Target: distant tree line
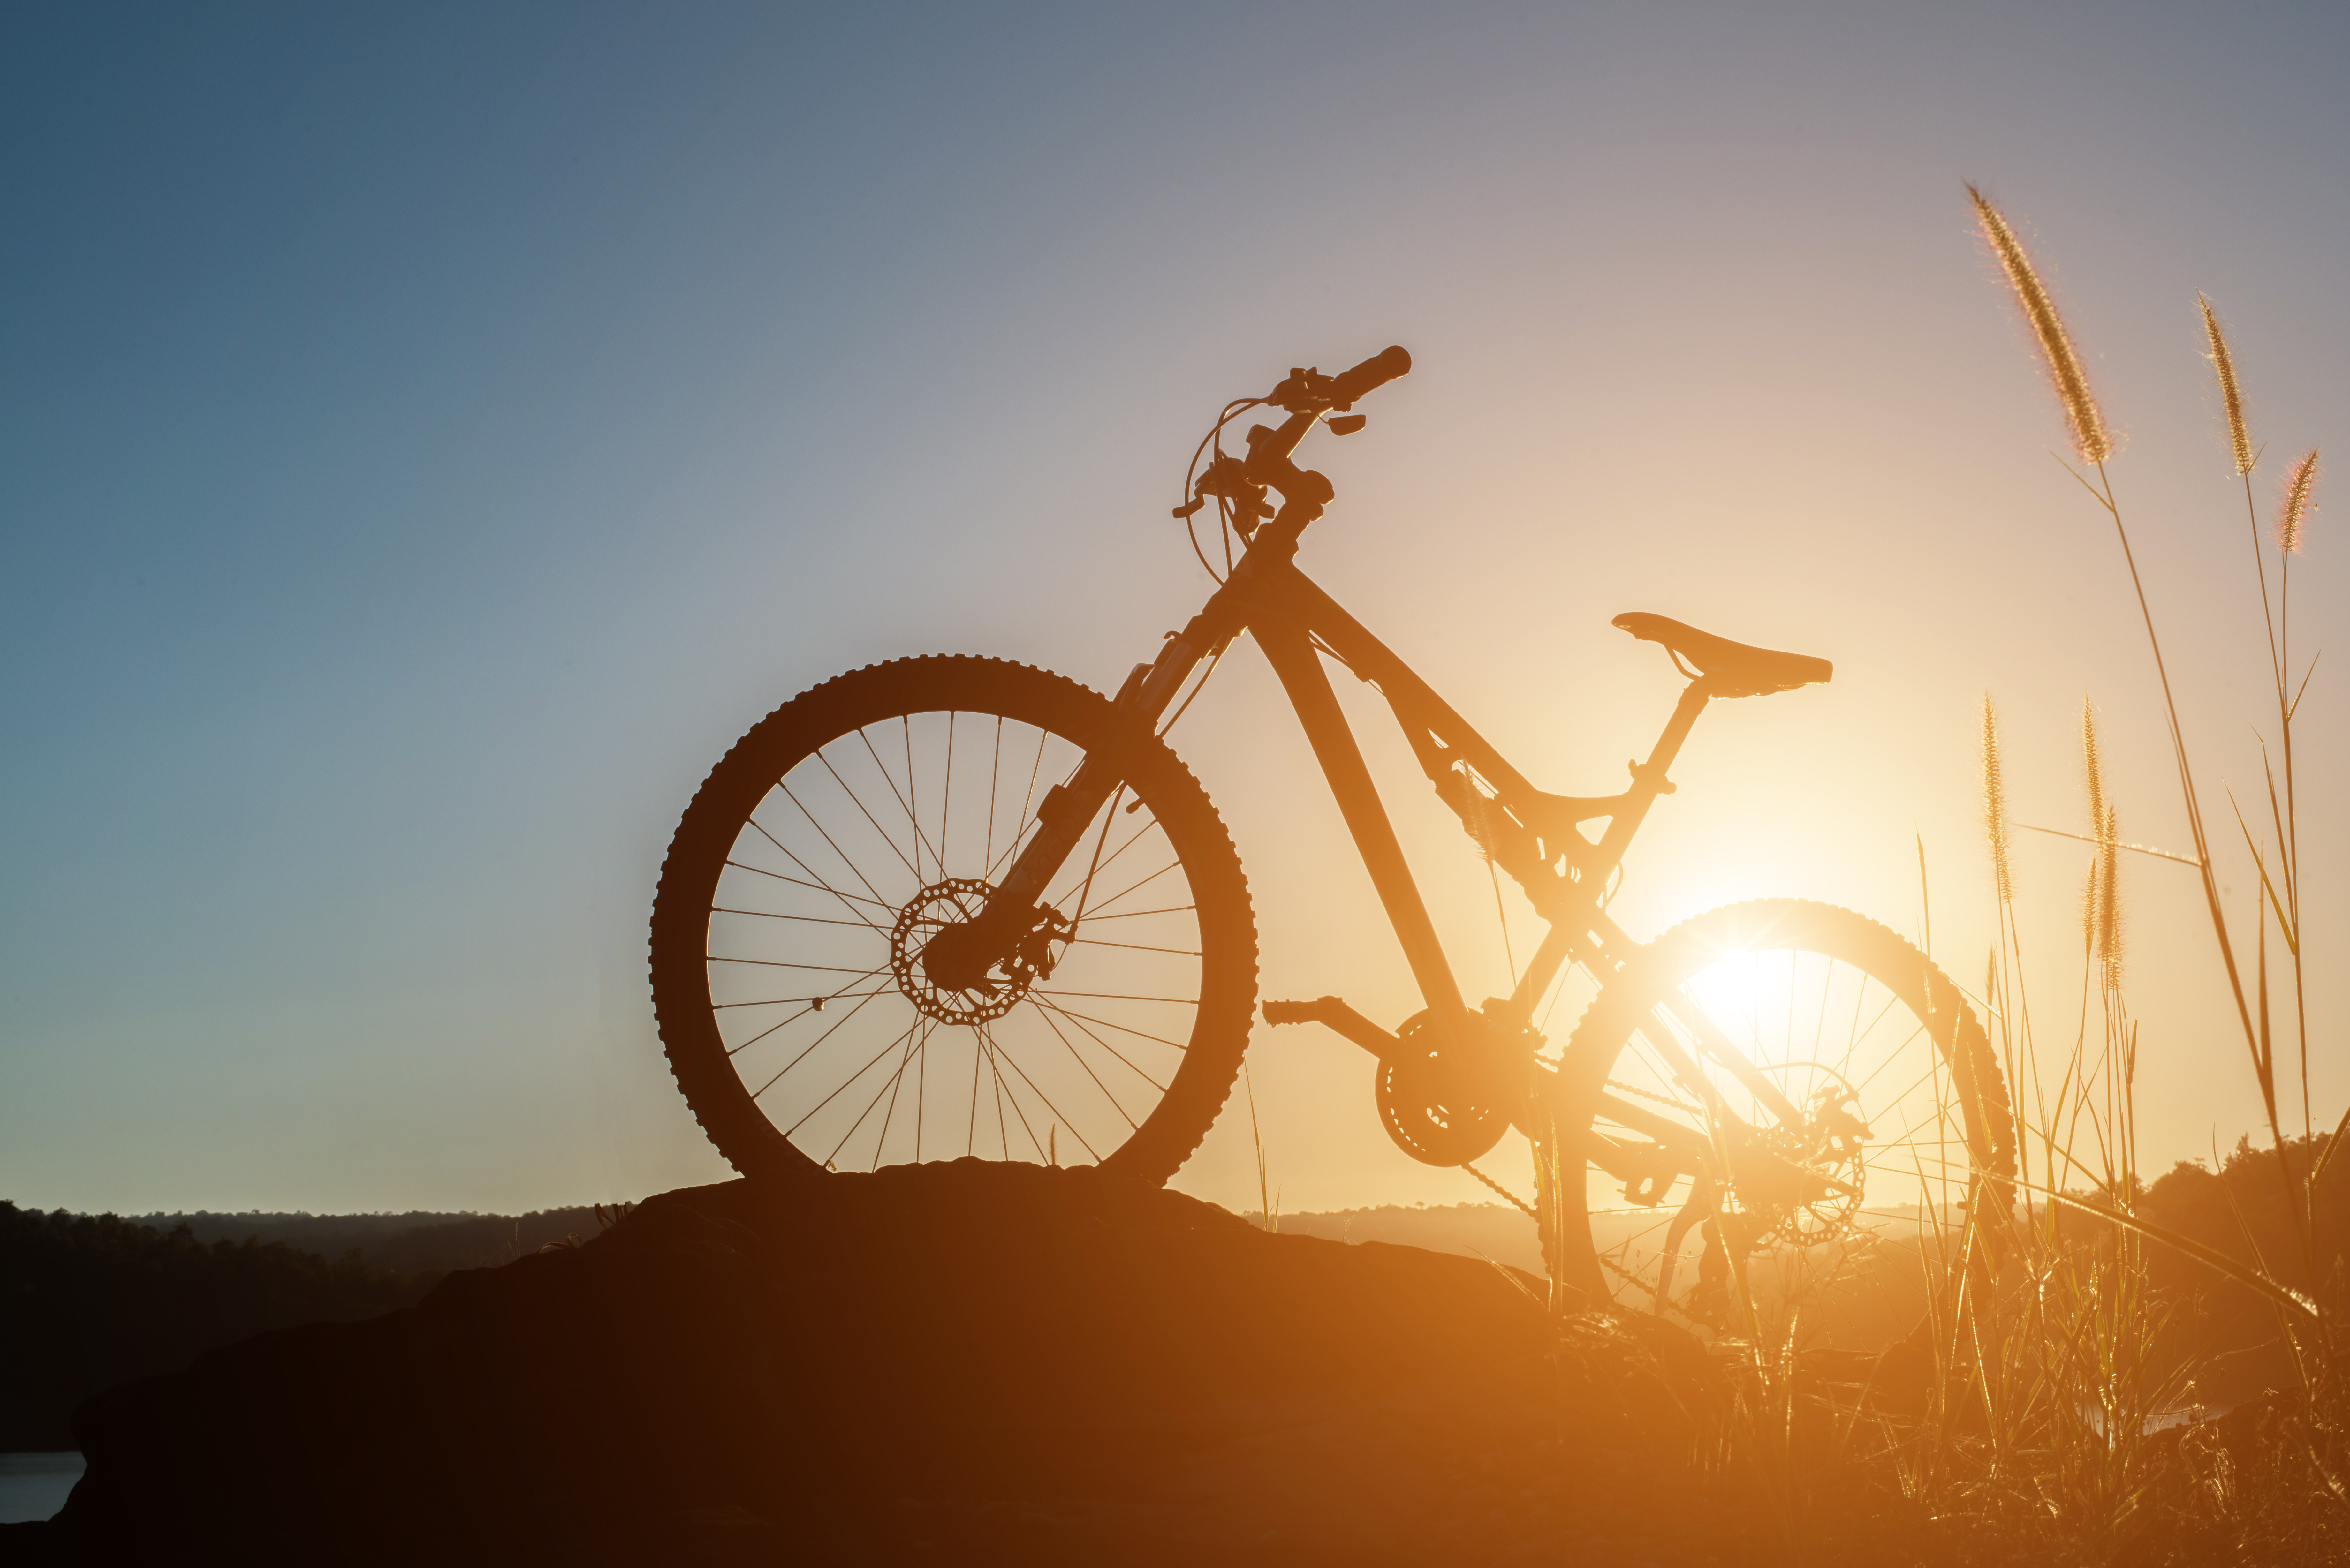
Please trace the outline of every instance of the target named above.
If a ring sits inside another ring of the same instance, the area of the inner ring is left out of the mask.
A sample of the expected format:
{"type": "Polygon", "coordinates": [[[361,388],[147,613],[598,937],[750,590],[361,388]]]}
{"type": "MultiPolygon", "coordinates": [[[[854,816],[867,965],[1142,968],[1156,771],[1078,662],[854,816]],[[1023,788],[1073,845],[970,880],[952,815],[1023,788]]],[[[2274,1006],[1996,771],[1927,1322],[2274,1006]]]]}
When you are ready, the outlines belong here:
{"type": "Polygon", "coordinates": [[[530,1212],[520,1216],[421,1211],[400,1214],[334,1215],[190,1212],[136,1216],[133,1221],[167,1231],[184,1225],[198,1241],[277,1241],[335,1258],[358,1250],[369,1263],[404,1275],[440,1274],[463,1269],[496,1266],[571,1237],[586,1240],[602,1228],[593,1205],[530,1212]]]}
{"type": "Polygon", "coordinates": [[[0,1452],[71,1449],[70,1412],[87,1396],[139,1377],[179,1369],[204,1351],[268,1331],[318,1321],[353,1321],[412,1304],[448,1272],[500,1264],[576,1236],[584,1241],[600,1229],[594,1207],[541,1211],[524,1216],[418,1214],[348,1216],[191,1214],[129,1219],[26,1210],[0,1199],[0,1452]]]}

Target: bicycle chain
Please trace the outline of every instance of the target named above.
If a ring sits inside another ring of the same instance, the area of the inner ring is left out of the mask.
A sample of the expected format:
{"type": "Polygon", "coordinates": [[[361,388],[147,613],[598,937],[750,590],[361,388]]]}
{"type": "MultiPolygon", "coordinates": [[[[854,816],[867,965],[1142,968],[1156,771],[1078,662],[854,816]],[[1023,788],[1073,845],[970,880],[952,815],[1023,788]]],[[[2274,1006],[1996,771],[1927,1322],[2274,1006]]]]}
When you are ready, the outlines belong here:
{"type": "Polygon", "coordinates": [[[1630,1283],[1654,1295],[1657,1288],[1653,1282],[1622,1266],[1613,1257],[1602,1253],[1596,1254],[1597,1262],[1630,1283]]]}
{"type": "MultiPolygon", "coordinates": [[[[1463,1162],[1459,1168],[1539,1224],[1540,1216],[1536,1209],[1524,1202],[1498,1181],[1477,1168],[1473,1164],[1463,1162]]],[[[1703,1113],[1674,1098],[1611,1080],[1607,1081],[1607,1087],[1695,1114],[1703,1113]]]]}
{"type": "Polygon", "coordinates": [[[1459,1167],[1533,1220],[1540,1224],[1540,1217],[1535,1209],[1523,1202],[1499,1182],[1478,1169],[1471,1164],[1464,1162],[1459,1167]]]}

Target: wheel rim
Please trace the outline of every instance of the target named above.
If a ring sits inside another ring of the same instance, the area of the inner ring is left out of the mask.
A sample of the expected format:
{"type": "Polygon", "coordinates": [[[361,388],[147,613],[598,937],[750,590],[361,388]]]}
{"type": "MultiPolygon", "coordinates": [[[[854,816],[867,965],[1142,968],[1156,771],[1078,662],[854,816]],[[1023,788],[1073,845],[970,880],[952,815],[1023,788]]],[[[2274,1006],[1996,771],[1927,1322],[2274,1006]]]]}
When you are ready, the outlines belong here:
{"type": "Polygon", "coordinates": [[[1201,984],[1201,920],[1189,877],[1144,785],[1122,788],[1089,824],[1044,900],[1069,924],[1029,943],[1026,965],[998,966],[977,986],[924,961],[931,942],[981,906],[1034,830],[1036,804],[1076,768],[1084,749],[1051,727],[1004,715],[943,710],[893,715],[836,734],[792,764],[753,808],[727,850],[710,905],[705,963],[712,1020],[741,1087],[775,1129],[815,1163],[842,1171],[960,1156],[1079,1165],[1107,1159],[1142,1127],[1173,1083],[1195,1032],[1201,984]]]}

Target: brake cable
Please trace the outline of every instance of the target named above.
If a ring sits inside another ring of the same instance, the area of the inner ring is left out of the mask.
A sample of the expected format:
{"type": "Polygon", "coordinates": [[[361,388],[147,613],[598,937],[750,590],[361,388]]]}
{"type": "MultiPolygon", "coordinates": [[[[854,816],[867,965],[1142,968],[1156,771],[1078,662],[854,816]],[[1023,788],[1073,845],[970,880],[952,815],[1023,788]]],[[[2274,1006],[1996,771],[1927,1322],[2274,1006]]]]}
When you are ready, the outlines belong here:
{"type": "Polygon", "coordinates": [[[1156,735],[1162,738],[1170,732],[1175,723],[1204,688],[1214,673],[1229,642],[1217,649],[1207,668],[1175,711],[1157,730],[1156,735]]]}
{"type": "MultiPolygon", "coordinates": [[[[1229,402],[1197,447],[1187,468],[1183,483],[1183,499],[1188,507],[1193,500],[1192,488],[1201,457],[1212,448],[1217,458],[1223,456],[1220,440],[1222,429],[1243,412],[1266,403],[1263,398],[1247,398],[1229,402]]],[[[1217,496],[1216,501],[1222,530],[1222,541],[1227,563],[1225,575],[1218,575],[1197,538],[1195,521],[1196,510],[1184,515],[1188,534],[1195,554],[1211,578],[1221,586],[1232,567],[1231,550],[1232,522],[1227,499],[1217,496]]]]}

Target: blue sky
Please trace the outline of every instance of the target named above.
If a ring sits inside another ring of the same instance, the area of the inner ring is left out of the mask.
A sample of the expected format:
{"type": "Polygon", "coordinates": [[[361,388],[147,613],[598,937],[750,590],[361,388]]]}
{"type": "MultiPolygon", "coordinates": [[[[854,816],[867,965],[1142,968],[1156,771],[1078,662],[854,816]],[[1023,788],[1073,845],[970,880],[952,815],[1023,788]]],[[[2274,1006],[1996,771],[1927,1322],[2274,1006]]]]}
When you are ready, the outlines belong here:
{"type": "MultiPolygon", "coordinates": [[[[2111,543],[2046,456],[2057,425],[1967,228],[1961,181],[1979,180],[2030,227],[2131,446],[2117,471],[2211,780],[2249,778],[2249,562],[2197,350],[2194,290],[2227,310],[2271,456],[2336,440],[2348,411],[2342,16],[2320,7],[1767,5],[1613,7],[12,7],[0,22],[0,514],[11,566],[0,589],[0,1195],[76,1209],[519,1207],[627,1196],[723,1174],[667,1081],[643,993],[642,923],[667,835],[702,774],[760,713],[836,670],[907,650],[994,651],[1110,686],[1206,589],[1165,509],[1212,409],[1303,362],[1335,367],[1401,341],[1419,363],[1327,467],[1341,494],[1304,563],[1553,788],[1598,794],[1664,714],[1673,683],[1605,621],[1633,607],[1837,659],[1836,686],[1710,719],[1622,906],[1634,929],[1750,892],[1806,893],[1914,926],[1916,832],[1936,863],[1937,940],[1969,981],[1991,930],[1970,814],[1972,702],[1989,688],[2010,716],[2024,818],[2077,815],[2066,718],[2088,690],[2107,704],[2137,837],[2182,840],[2147,665],[2111,543]]],[[[1405,998],[1260,670],[1238,670],[1180,733],[1256,878],[1269,992],[1405,998]]],[[[2151,1154],[2189,1156],[2254,1116],[2189,903],[2148,869],[2138,930],[2151,1154]]],[[[1256,1075],[1291,1207],[1472,1197],[1388,1148],[1351,1049],[1276,1038],[1256,1075]]],[[[2343,622],[2324,520],[2296,590],[2310,649],[2343,622]]],[[[2344,712],[2320,666],[2303,766],[2338,792],[2344,712]]],[[[1180,1181],[1237,1203],[1246,1162],[1224,1128],[1180,1181]]],[[[2341,828],[2312,825],[2312,885],[2340,887],[2341,828]]],[[[2044,866],[2052,941],[2078,868],[2044,866]]],[[[2325,892],[2311,928],[2340,950],[2343,903],[2325,892]]],[[[1436,896],[1478,919],[1482,872],[1436,896]]],[[[2316,1098],[2337,1113],[2350,1074],[2325,1064],[2316,1098]]]]}

